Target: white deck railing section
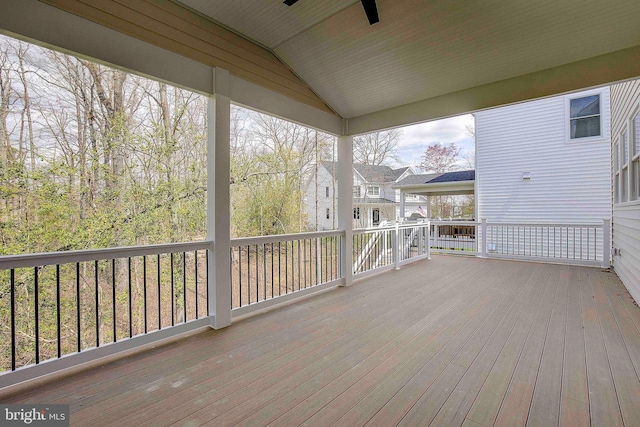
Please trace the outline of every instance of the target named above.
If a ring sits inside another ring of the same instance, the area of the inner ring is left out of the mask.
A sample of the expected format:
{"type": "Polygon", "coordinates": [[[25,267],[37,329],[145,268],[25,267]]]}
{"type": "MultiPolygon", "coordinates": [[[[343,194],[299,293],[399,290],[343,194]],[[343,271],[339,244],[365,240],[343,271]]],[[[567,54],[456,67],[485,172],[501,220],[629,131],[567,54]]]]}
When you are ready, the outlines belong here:
{"type": "Polygon", "coordinates": [[[406,224],[365,229],[358,229],[353,231],[353,274],[357,276],[365,273],[398,267],[404,263],[430,257],[429,238],[429,222],[406,224]]]}
{"type": "Polygon", "coordinates": [[[341,240],[344,233],[340,231],[324,231],[317,232],[232,239],[230,252],[231,258],[231,306],[234,317],[265,307],[267,302],[276,299],[280,302],[285,298],[290,299],[323,287],[337,284],[340,278],[341,240]]]}
{"type": "Polygon", "coordinates": [[[431,251],[435,253],[451,253],[477,255],[485,257],[531,260],[572,264],[601,266],[605,268],[609,267],[610,255],[610,223],[608,219],[600,223],[579,224],[557,223],[522,223],[488,222],[484,219],[482,222],[470,221],[431,221],[431,251]]]}
{"type": "MultiPolygon", "coordinates": [[[[167,336],[166,331],[172,327],[207,318],[208,314],[207,258],[212,245],[210,241],[199,242],[4,256],[0,257],[0,310],[3,326],[0,344],[0,371],[15,371],[30,365],[38,365],[55,359],[61,361],[70,355],[77,355],[92,349],[100,349],[100,354],[105,355],[128,348],[121,343],[142,336],[159,333],[159,337],[167,336]]],[[[64,362],[56,368],[69,367],[64,362]]]]}
{"type": "MultiPolygon", "coordinates": [[[[8,374],[0,376],[0,387],[89,361],[211,324],[214,314],[209,306],[216,287],[209,275],[209,264],[213,254],[213,241],[22,255],[0,257],[0,313],[4,327],[0,344],[0,370],[8,374]]],[[[480,221],[431,221],[353,230],[353,252],[346,257],[342,252],[347,246],[343,230],[234,239],[230,243],[231,316],[235,317],[344,283],[348,267],[355,278],[398,267],[405,263],[429,257],[434,252],[593,265],[608,267],[610,258],[610,222],[606,220],[599,224],[495,223],[480,221]]]]}
{"type": "Polygon", "coordinates": [[[484,230],[482,234],[484,236],[483,255],[489,257],[494,257],[529,260],[540,260],[573,264],[597,265],[605,268],[609,267],[610,257],[610,222],[606,220],[601,223],[581,224],[551,223],[492,223],[483,222],[482,226],[484,230]]]}

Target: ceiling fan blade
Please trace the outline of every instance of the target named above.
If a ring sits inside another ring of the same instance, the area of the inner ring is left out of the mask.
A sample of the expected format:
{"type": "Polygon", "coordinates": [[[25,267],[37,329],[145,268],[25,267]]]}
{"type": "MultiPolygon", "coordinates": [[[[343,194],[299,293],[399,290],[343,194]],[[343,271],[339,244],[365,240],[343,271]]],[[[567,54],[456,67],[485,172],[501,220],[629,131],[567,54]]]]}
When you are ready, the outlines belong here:
{"type": "Polygon", "coordinates": [[[370,25],[372,25],[379,22],[379,18],[375,0],[361,0],[362,5],[369,21],[370,25]]]}
{"type": "Polygon", "coordinates": [[[286,0],[282,2],[284,3],[284,4],[288,6],[291,6],[297,2],[299,0],[286,0]]]}

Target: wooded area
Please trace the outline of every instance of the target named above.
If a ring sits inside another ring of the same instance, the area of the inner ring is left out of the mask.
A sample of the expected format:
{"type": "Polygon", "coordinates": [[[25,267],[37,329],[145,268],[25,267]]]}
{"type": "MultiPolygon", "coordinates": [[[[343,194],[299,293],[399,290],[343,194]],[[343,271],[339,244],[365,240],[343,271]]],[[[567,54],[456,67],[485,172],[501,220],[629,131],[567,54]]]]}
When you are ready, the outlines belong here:
{"type": "MultiPolygon", "coordinates": [[[[206,121],[207,97],[199,94],[0,35],[0,255],[195,241],[206,239],[206,121]]],[[[11,311],[15,314],[16,367],[62,354],[66,354],[206,315],[206,251],[63,265],[0,271],[0,315],[3,320],[0,365],[3,370],[11,368],[11,311]]],[[[335,138],[302,126],[233,106],[231,121],[231,183],[232,238],[296,232],[315,228],[308,224],[302,198],[307,183],[319,158],[332,160],[335,138]]]]}

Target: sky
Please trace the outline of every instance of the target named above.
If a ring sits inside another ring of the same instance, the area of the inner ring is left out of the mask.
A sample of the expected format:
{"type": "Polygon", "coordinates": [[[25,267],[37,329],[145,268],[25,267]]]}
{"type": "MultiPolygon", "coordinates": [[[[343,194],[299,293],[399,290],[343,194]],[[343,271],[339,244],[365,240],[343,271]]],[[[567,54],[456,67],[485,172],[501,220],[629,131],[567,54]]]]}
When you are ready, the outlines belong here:
{"type": "MultiPolygon", "coordinates": [[[[467,132],[466,125],[474,126],[474,117],[470,114],[450,118],[413,125],[402,128],[402,134],[398,146],[399,162],[393,166],[415,166],[420,164],[422,155],[430,144],[439,142],[445,144],[455,143],[457,147],[461,149],[460,157],[462,158],[465,153],[474,154],[474,138],[467,132]]],[[[467,169],[465,162],[461,160],[459,164],[461,168],[467,169]]]]}

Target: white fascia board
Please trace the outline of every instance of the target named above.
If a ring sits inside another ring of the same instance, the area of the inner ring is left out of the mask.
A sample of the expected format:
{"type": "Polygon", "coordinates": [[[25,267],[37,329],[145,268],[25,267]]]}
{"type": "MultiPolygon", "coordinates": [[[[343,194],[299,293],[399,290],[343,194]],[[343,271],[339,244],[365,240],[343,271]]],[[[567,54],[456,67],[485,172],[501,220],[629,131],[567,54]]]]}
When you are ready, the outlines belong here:
{"type": "Polygon", "coordinates": [[[341,135],[343,131],[343,120],[339,117],[305,104],[253,83],[231,75],[230,88],[230,97],[234,103],[278,117],[307,126],[311,127],[336,136],[341,135]]]}
{"type": "Polygon", "coordinates": [[[409,166],[397,180],[394,181],[397,182],[398,182],[406,177],[410,175],[414,175],[414,173],[413,169],[409,166]]]}
{"type": "Polygon", "coordinates": [[[447,94],[347,119],[347,134],[352,136],[470,113],[498,106],[524,102],[534,99],[548,97],[608,85],[612,83],[636,78],[640,76],[640,45],[564,65],[447,94]]]}
{"type": "Polygon", "coordinates": [[[119,68],[204,94],[213,94],[212,68],[208,66],[79,17],[36,0],[2,0],[0,19],[0,32],[9,36],[18,38],[56,50],[71,54],[119,68]]]}

